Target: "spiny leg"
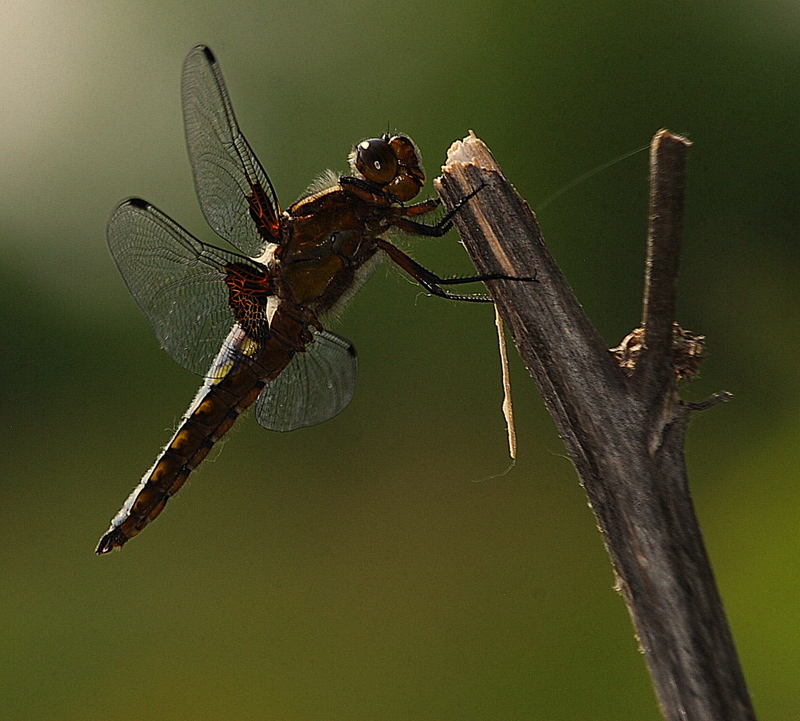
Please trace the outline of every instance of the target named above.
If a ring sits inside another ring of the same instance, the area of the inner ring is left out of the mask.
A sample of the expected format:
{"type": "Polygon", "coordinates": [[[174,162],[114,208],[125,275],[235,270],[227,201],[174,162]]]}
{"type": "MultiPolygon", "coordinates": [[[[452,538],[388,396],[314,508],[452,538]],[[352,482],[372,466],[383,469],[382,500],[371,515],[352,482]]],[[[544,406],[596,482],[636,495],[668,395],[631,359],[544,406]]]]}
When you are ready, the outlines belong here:
{"type": "Polygon", "coordinates": [[[375,240],[376,246],[385,251],[391,260],[418,282],[421,286],[434,295],[452,300],[471,302],[493,302],[491,297],[477,294],[469,295],[451,293],[441,288],[440,285],[454,285],[495,280],[502,280],[536,282],[536,277],[516,277],[498,273],[445,279],[441,277],[424,267],[398,248],[384,239],[379,238],[375,240]]]}
{"type": "Polygon", "coordinates": [[[480,186],[459,200],[460,201],[433,226],[411,220],[408,218],[429,212],[441,204],[441,200],[436,198],[421,202],[404,208],[404,217],[395,219],[393,225],[400,229],[413,234],[431,237],[442,237],[453,227],[452,219],[461,208],[486,185],[482,183],[480,186]]]}

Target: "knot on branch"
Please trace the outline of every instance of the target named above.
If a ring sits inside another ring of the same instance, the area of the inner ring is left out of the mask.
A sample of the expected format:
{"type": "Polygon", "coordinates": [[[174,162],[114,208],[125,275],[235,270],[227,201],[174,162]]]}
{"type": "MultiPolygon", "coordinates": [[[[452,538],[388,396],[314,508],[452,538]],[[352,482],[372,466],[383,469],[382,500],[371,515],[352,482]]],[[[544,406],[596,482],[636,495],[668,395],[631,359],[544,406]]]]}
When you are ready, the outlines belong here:
{"type": "MultiPolygon", "coordinates": [[[[702,363],[706,358],[705,351],[704,336],[695,336],[690,332],[681,328],[677,323],[673,323],[673,367],[676,380],[692,377],[697,374],[702,363]]],[[[617,347],[609,350],[626,376],[632,376],[639,358],[644,347],[645,328],[637,328],[625,337],[617,347]]]]}

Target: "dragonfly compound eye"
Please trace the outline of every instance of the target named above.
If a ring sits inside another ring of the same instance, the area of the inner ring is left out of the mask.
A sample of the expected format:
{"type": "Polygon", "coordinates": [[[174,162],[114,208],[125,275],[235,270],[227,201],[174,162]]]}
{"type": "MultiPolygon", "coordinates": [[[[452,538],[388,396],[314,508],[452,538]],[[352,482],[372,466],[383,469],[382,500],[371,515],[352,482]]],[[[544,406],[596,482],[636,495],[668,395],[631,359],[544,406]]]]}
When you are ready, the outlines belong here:
{"type": "Polygon", "coordinates": [[[356,147],[356,158],[355,162],[357,170],[368,180],[382,186],[386,185],[392,181],[397,172],[397,158],[393,149],[384,138],[374,138],[360,142],[356,147]]]}

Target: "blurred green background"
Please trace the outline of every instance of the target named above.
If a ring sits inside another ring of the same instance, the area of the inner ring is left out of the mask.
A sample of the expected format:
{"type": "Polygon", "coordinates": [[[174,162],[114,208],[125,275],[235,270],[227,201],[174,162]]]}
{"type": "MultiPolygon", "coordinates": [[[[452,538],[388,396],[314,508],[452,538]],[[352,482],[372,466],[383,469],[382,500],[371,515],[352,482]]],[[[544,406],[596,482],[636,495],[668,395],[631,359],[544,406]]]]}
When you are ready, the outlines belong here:
{"type": "MultiPolygon", "coordinates": [[[[581,174],[644,144],[662,126],[691,138],[679,322],[708,339],[710,360],[685,394],[695,401],[725,388],[735,400],[695,417],[686,448],[694,498],[760,720],[800,719],[800,361],[800,173],[800,7],[796,0],[576,2],[130,2],[6,0],[0,4],[0,454],[0,718],[18,721],[175,720],[660,719],[653,693],[595,524],[551,421],[518,358],[513,368],[520,439],[520,460],[511,474],[485,481],[507,465],[492,309],[430,299],[396,273],[379,271],[336,326],[360,351],[361,377],[355,400],[341,416],[319,427],[279,436],[244,418],[153,527],[118,553],[96,558],[93,546],[186,409],[200,381],[163,354],[105,250],[104,227],[114,204],[132,194],[149,199],[203,239],[213,241],[196,201],[184,145],[179,90],[181,63],[192,44],[207,42],[219,56],[244,131],[286,205],[324,168],[344,169],[350,144],[391,127],[413,135],[434,177],[451,142],[475,129],[533,208],[581,174]]],[[[640,153],[579,184],[538,213],[548,245],[611,346],[638,324],[647,211],[646,153],[640,153]]],[[[442,274],[469,273],[469,262],[454,236],[414,243],[415,257],[442,274]]]]}

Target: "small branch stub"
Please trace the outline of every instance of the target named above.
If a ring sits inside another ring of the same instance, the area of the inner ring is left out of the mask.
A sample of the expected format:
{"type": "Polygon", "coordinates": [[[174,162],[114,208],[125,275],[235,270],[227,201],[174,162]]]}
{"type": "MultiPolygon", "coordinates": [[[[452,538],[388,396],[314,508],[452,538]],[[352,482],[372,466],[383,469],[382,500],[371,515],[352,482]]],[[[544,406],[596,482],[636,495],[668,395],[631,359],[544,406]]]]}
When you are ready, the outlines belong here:
{"type": "Polygon", "coordinates": [[[661,129],[653,138],[650,150],[650,193],[649,224],[642,318],[642,327],[644,331],[643,350],[636,372],[640,392],[647,398],[671,392],[674,387],[673,364],[673,326],[676,316],[678,271],[682,238],[686,159],[690,141],[661,129]]]}

